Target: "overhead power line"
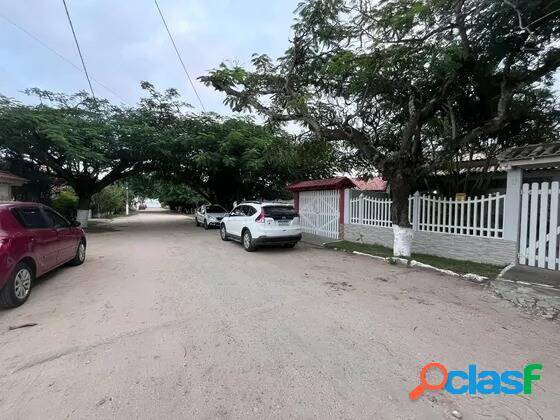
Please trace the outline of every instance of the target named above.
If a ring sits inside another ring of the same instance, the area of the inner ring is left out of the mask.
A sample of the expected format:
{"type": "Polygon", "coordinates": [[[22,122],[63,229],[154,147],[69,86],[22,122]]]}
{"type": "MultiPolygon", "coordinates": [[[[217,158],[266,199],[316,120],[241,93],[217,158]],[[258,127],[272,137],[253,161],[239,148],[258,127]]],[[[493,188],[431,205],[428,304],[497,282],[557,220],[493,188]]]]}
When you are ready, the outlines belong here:
{"type": "MultiPolygon", "coordinates": [[[[23,27],[4,15],[0,13],[0,17],[10,24],[24,33],[45,48],[50,51],[69,64],[81,73],[84,73],[84,69],[79,66],[43,41],[35,35],[27,30],[23,27]]],[[[116,97],[120,99],[122,102],[127,103],[125,99],[113,90],[100,81],[95,78],[96,77],[91,76],[91,80],[92,80],[107,91],[111,93],[116,97]]]]}
{"type": "Polygon", "coordinates": [[[191,86],[200,104],[203,111],[205,111],[205,108],[195,86],[188,72],[185,64],[180,54],[173,37],[167,24],[161,9],[159,5],[157,0],[153,0],[156,6],[163,23],[176,53],[184,71],[191,86]]]}
{"type": "Polygon", "coordinates": [[[66,13],[71,30],[75,41],[80,58],[86,78],[88,82],[92,95],[93,99],[96,100],[94,92],[92,85],[85,63],[79,44],[74,28],[68,9],[66,2],[66,0],[62,0],[66,13]]]}

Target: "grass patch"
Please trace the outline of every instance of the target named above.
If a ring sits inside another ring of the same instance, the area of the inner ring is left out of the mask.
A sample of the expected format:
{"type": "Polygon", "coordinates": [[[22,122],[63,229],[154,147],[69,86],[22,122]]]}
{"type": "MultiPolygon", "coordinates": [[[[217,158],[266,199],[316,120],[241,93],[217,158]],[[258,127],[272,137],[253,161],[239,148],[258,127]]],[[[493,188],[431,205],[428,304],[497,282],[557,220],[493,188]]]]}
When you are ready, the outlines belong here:
{"type": "MultiPolygon", "coordinates": [[[[438,268],[453,271],[460,274],[464,274],[471,273],[487,277],[493,279],[499,274],[503,267],[489,264],[485,264],[468,261],[457,260],[430,255],[413,253],[411,258],[417,261],[438,268]]],[[[331,242],[324,245],[328,248],[335,248],[351,252],[355,251],[377,256],[388,257],[393,257],[392,249],[379,245],[374,245],[345,241],[339,242],[331,242]]]]}

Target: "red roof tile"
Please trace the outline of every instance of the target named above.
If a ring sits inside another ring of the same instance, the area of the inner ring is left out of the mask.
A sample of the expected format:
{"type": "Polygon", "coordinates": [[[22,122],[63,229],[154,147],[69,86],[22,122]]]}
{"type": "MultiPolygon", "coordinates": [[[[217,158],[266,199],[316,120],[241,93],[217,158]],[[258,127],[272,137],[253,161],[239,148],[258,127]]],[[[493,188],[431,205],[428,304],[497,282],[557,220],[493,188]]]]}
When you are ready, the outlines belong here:
{"type": "Polygon", "coordinates": [[[353,181],[356,185],[357,189],[364,191],[385,192],[387,188],[387,182],[380,177],[374,177],[368,180],[353,179],[353,181]]]}
{"type": "Polygon", "coordinates": [[[304,181],[288,186],[288,189],[293,192],[300,191],[322,190],[335,189],[352,188],[356,186],[354,182],[349,177],[340,176],[342,177],[328,178],[329,179],[310,180],[304,181]]]}

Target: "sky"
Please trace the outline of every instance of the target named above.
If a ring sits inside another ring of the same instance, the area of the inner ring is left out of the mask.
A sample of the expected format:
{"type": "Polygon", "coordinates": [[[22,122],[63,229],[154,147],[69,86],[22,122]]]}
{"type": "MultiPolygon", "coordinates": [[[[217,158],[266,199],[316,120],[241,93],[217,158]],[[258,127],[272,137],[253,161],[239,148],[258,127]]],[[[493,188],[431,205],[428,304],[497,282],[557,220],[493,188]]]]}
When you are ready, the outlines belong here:
{"type": "MultiPolygon", "coordinates": [[[[118,103],[123,101],[131,105],[137,102],[142,93],[139,85],[142,80],[150,81],[159,89],[174,87],[180,91],[184,99],[200,111],[200,106],[178,60],[153,0],[66,0],[90,76],[115,92],[117,96],[94,81],[93,86],[96,95],[118,103]]],[[[226,114],[232,112],[223,103],[224,95],[194,80],[225,61],[237,62],[243,65],[249,65],[252,53],[265,53],[275,58],[283,54],[289,43],[297,0],[158,0],[182,57],[200,95],[206,110],[226,114]]],[[[69,93],[89,88],[83,73],[10,22],[14,23],[81,68],[79,57],[66,16],[62,0],[2,0],[0,7],[0,93],[24,102],[31,101],[21,90],[33,87],[69,93]]]]}

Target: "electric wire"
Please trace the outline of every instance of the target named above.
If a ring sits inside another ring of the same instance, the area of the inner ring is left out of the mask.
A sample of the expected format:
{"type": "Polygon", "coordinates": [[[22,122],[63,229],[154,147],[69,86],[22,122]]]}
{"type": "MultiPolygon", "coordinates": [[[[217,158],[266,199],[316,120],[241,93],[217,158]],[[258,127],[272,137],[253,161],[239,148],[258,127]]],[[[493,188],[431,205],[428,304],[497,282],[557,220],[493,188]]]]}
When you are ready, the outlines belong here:
{"type": "Polygon", "coordinates": [[[72,32],[81,61],[85,75],[91,91],[94,102],[96,99],[95,94],[92,85],[84,60],[79,44],[74,27],[72,22],[66,2],[66,0],[62,0],[66,13],[70,27],[72,32]]]}
{"type": "MultiPolygon", "coordinates": [[[[21,26],[6,16],[0,13],[0,17],[7,22],[24,33],[45,48],[50,51],[69,64],[81,73],[84,73],[84,69],[79,66],[43,41],[38,37],[21,26]]],[[[90,76],[93,81],[106,90],[125,103],[128,103],[123,97],[103,83],[94,77],[90,76]]]]}
{"type": "Polygon", "coordinates": [[[180,62],[189,82],[200,104],[203,111],[206,111],[202,101],[192,80],[188,72],[185,64],[180,54],[173,37],[168,26],[157,0],[153,0],[156,6],[165,28],[171,41],[171,42],[180,62]]]}

